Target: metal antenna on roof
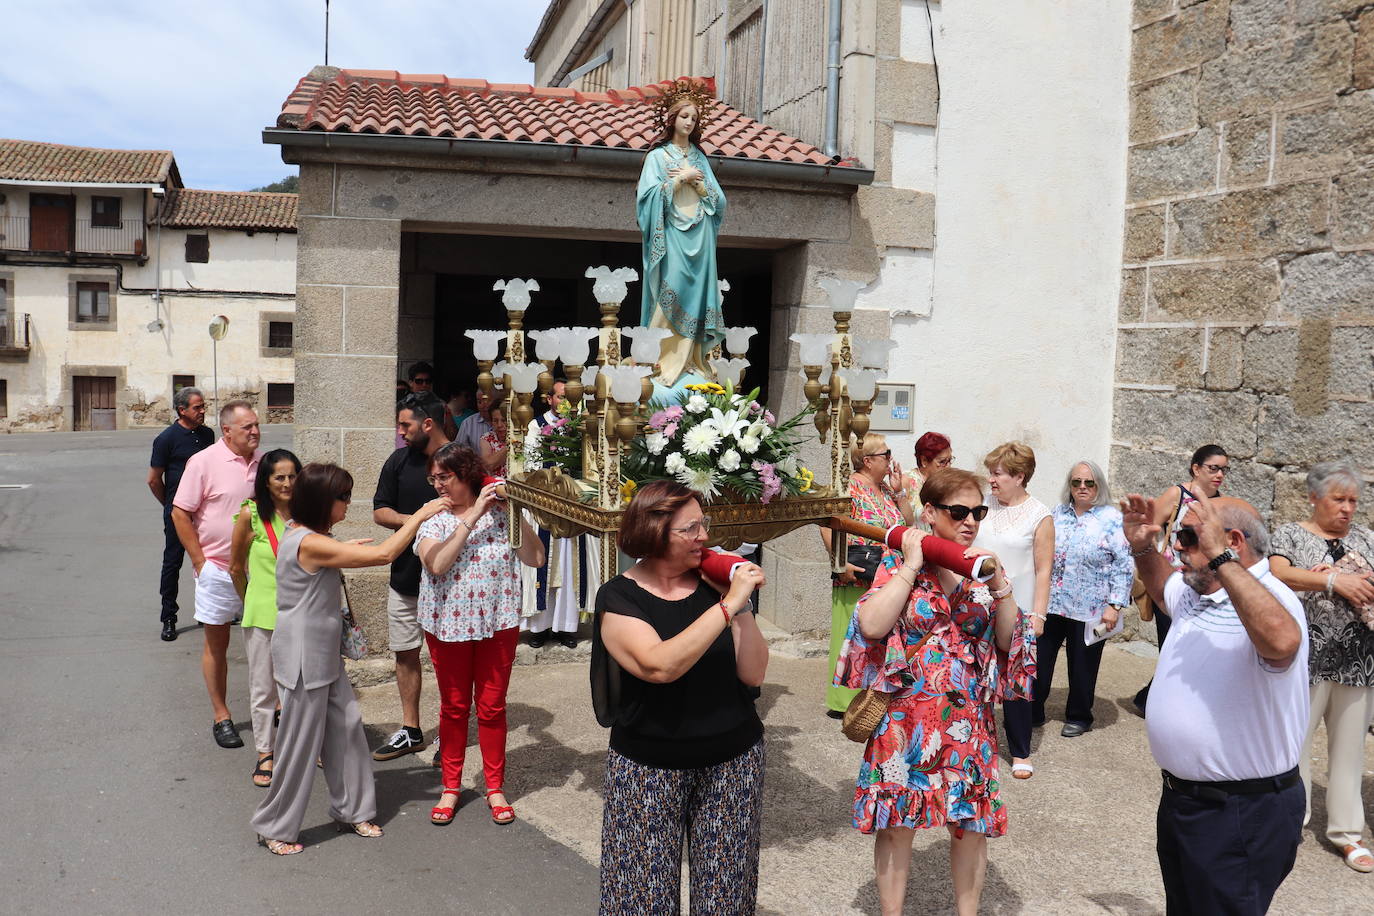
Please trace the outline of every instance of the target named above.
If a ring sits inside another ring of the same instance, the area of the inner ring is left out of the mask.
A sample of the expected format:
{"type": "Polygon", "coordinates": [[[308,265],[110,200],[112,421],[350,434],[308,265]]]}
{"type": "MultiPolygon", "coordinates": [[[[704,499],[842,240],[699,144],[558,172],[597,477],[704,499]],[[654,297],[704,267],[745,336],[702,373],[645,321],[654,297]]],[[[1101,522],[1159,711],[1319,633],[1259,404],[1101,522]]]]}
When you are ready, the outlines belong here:
{"type": "Polygon", "coordinates": [[[324,65],[328,67],[329,57],[328,59],[329,43],[329,0],[325,0],[325,12],[324,55],[324,65]]]}

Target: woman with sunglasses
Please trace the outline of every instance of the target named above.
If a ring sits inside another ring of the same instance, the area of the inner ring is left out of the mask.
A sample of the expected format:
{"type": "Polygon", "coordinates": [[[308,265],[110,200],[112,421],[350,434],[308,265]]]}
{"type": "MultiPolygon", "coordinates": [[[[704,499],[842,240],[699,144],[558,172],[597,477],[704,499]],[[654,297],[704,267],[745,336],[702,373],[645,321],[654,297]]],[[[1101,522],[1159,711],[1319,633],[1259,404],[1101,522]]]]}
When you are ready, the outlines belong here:
{"type": "MultiPolygon", "coordinates": [[[[1017,605],[1031,616],[1035,635],[1040,636],[1048,612],[1051,570],[1055,547],[1055,532],[1050,510],[1025,490],[1036,469],[1035,453],[1027,444],[1009,441],[995,448],[983,459],[989,474],[990,495],[988,520],[980,529],[975,546],[995,553],[1001,560],[1012,584],[1017,605]]],[[[1029,699],[1008,699],[1003,706],[1003,719],[1014,779],[1029,779],[1035,769],[1030,762],[1032,728],[1036,724],[1029,699]]]]}
{"type": "Polygon", "coordinates": [[[1085,644],[1085,629],[1100,623],[1108,628],[1116,626],[1124,607],[1129,603],[1135,568],[1123,531],[1122,513],[1109,502],[1106,478],[1097,463],[1084,459],[1072,467],[1063,492],[1063,502],[1052,511],[1055,544],[1047,619],[1037,640],[1037,668],[1031,720],[1043,723],[1059,649],[1066,648],[1069,688],[1062,737],[1076,737],[1092,729],[1095,686],[1105,641],[1085,644]]]}
{"type": "MultiPolygon", "coordinates": [[[[865,746],[854,795],[853,824],[861,833],[874,834],[876,879],[883,915],[902,913],[915,830],[925,828],[948,828],[956,913],[976,914],[987,865],[987,838],[1005,834],[1008,814],[1001,799],[995,709],[996,701],[1030,696],[1035,667],[1031,619],[1018,610],[1009,580],[999,562],[986,585],[924,562],[921,546],[925,533],[909,528],[899,553],[886,551],[871,590],[860,600],[848,633],[836,680],[851,687],[875,689],[892,694],[889,708],[865,746]]],[[[934,471],[921,490],[922,520],[935,535],[968,548],[966,555],[986,555],[989,551],[972,548],[986,513],[979,476],[954,468],[934,471]]]]}
{"type": "MultiPolygon", "coordinates": [[[[916,514],[899,463],[893,460],[891,450],[883,436],[869,432],[851,450],[852,472],[849,485],[851,519],[885,529],[897,525],[914,523],[916,514]]],[[[851,535],[848,541],[849,561],[845,572],[832,577],[832,617],[829,652],[829,672],[831,676],[826,689],[826,715],[839,720],[858,691],[836,685],[833,678],[840,652],[856,603],[870,587],[883,548],[880,543],[851,535]],[[864,560],[858,565],[852,560],[864,560]]],[[[830,551],[832,532],[826,528],[819,528],[826,551],[830,551]]]]}
{"type": "Polygon", "coordinates": [[[683,841],[688,845],[691,910],[695,913],[754,913],[756,901],[765,759],[763,725],[754,707],[753,690],[764,682],[769,650],[751,611],[751,594],[765,582],[761,568],[749,562],[737,566],[729,583],[708,581],[700,571],[711,527],[697,494],[673,480],[656,480],[637,489],[617,532],[619,548],[639,562],[598,590],[593,630],[592,687],[599,722],[611,728],[605,776],[600,909],[601,915],[679,913],[683,841]]]}
{"type": "Polygon", "coordinates": [[[1326,722],[1328,765],[1326,800],[1327,821],[1325,834],[1350,868],[1361,873],[1374,872],[1374,854],[1361,843],[1365,815],[1361,791],[1364,768],[1366,724],[1374,714],[1374,632],[1361,617],[1361,611],[1374,608],[1374,579],[1369,572],[1374,561],[1374,531],[1354,522],[1364,484],[1360,470],[1349,459],[1313,465],[1306,480],[1311,512],[1308,520],[1281,525],[1272,537],[1270,563],[1274,575],[1300,595],[1307,616],[1309,643],[1310,718],[1300,762],[1301,775],[1308,792],[1308,818],[1311,811],[1311,752],[1317,725],[1326,722]]]}
{"type": "MultiPolygon", "coordinates": [[[[1176,568],[1182,568],[1183,564],[1175,555],[1174,540],[1188,506],[1196,501],[1196,493],[1201,493],[1210,499],[1220,495],[1222,483],[1229,472],[1229,457],[1224,448],[1216,444],[1207,444],[1196,450],[1190,460],[1190,483],[1170,486],[1153,503],[1156,513],[1151,523],[1160,527],[1163,537],[1161,550],[1176,568]]],[[[1168,633],[1171,620],[1169,615],[1155,606],[1153,616],[1157,633],[1157,645],[1162,647],[1168,633]]],[[[1151,682],[1142,687],[1133,700],[1135,706],[1144,716],[1151,682]]]]}
{"type": "Polygon", "coordinates": [[[365,837],[381,837],[383,829],[371,821],[377,815],[372,762],[355,694],[340,656],[343,596],[340,570],[387,565],[404,551],[424,521],[447,504],[441,497],[423,505],[379,546],[367,539],[340,542],[330,535],[331,528],[346,518],[354,480],[349,472],[332,464],[307,464],[296,478],[288,504],[292,521],[279,543],[275,574],[277,613],[271,647],[272,671],[279,690],[281,711],[270,790],[251,821],[261,843],[274,855],[291,855],[303,851],[297,839],[311,793],[317,760],[321,760],[329,791],[330,813],[340,829],[365,837]]]}
{"type": "Polygon", "coordinates": [[[417,617],[427,643],[440,696],[440,760],[443,793],[430,815],[433,825],[451,824],[460,797],[470,709],[475,701],[486,797],[494,823],[505,826],[516,817],[503,791],[507,734],[506,699],[519,631],[522,586],[512,556],[531,568],[544,564],[545,550],[535,531],[521,518],[521,547],[511,550],[507,510],[497,493],[498,482],[487,482],[484,462],[469,449],[453,442],[438,449],[430,459],[428,480],[448,507],[421,525],[413,547],[422,564],[417,617]]]}

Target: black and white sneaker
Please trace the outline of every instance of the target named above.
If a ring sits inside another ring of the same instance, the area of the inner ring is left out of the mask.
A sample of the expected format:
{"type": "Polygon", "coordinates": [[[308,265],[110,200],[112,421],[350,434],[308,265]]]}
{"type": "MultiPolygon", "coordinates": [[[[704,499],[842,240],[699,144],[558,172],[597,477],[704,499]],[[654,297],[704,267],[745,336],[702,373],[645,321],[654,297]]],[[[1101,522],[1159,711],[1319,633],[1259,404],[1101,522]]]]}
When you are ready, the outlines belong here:
{"type": "Polygon", "coordinates": [[[385,761],[393,759],[409,754],[425,750],[429,745],[424,739],[422,730],[413,731],[403,726],[384,744],[373,751],[373,759],[377,761],[385,761]]]}

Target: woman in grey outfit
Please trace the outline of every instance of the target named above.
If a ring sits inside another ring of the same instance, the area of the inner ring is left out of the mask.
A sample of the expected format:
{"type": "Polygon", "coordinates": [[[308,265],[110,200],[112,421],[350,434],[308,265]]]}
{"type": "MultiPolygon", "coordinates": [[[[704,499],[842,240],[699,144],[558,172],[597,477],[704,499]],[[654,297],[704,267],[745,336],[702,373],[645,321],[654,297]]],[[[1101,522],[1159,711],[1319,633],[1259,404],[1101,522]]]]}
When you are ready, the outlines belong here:
{"type": "Polygon", "coordinates": [[[322,758],[330,799],[330,814],[340,828],[365,837],[381,837],[382,829],[370,821],[377,814],[370,756],[355,695],[342,664],[340,649],[342,618],[341,569],[388,565],[409,545],[423,521],[449,505],[446,498],[433,499],[408,518],[403,526],[378,546],[369,539],[340,542],[328,535],[331,527],[344,519],[351,498],[352,476],[333,464],[309,464],[299,472],[290,500],[292,522],[280,544],[276,570],[278,613],[272,647],[272,664],[281,699],[281,717],[276,742],[275,767],[270,791],[251,821],[260,843],[275,855],[291,855],[303,850],[297,839],[313,784],[316,759],[322,758]]]}

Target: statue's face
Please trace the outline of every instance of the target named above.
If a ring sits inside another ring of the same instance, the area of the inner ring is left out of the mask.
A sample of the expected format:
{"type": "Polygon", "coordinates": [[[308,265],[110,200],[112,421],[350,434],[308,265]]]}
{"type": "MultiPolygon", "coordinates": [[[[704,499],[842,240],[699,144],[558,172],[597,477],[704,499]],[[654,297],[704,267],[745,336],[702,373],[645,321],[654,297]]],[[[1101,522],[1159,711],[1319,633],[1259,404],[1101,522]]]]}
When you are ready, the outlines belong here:
{"type": "Polygon", "coordinates": [[[676,119],[674,133],[680,136],[690,135],[696,126],[698,119],[698,112],[694,105],[688,104],[678,111],[676,119]]]}

